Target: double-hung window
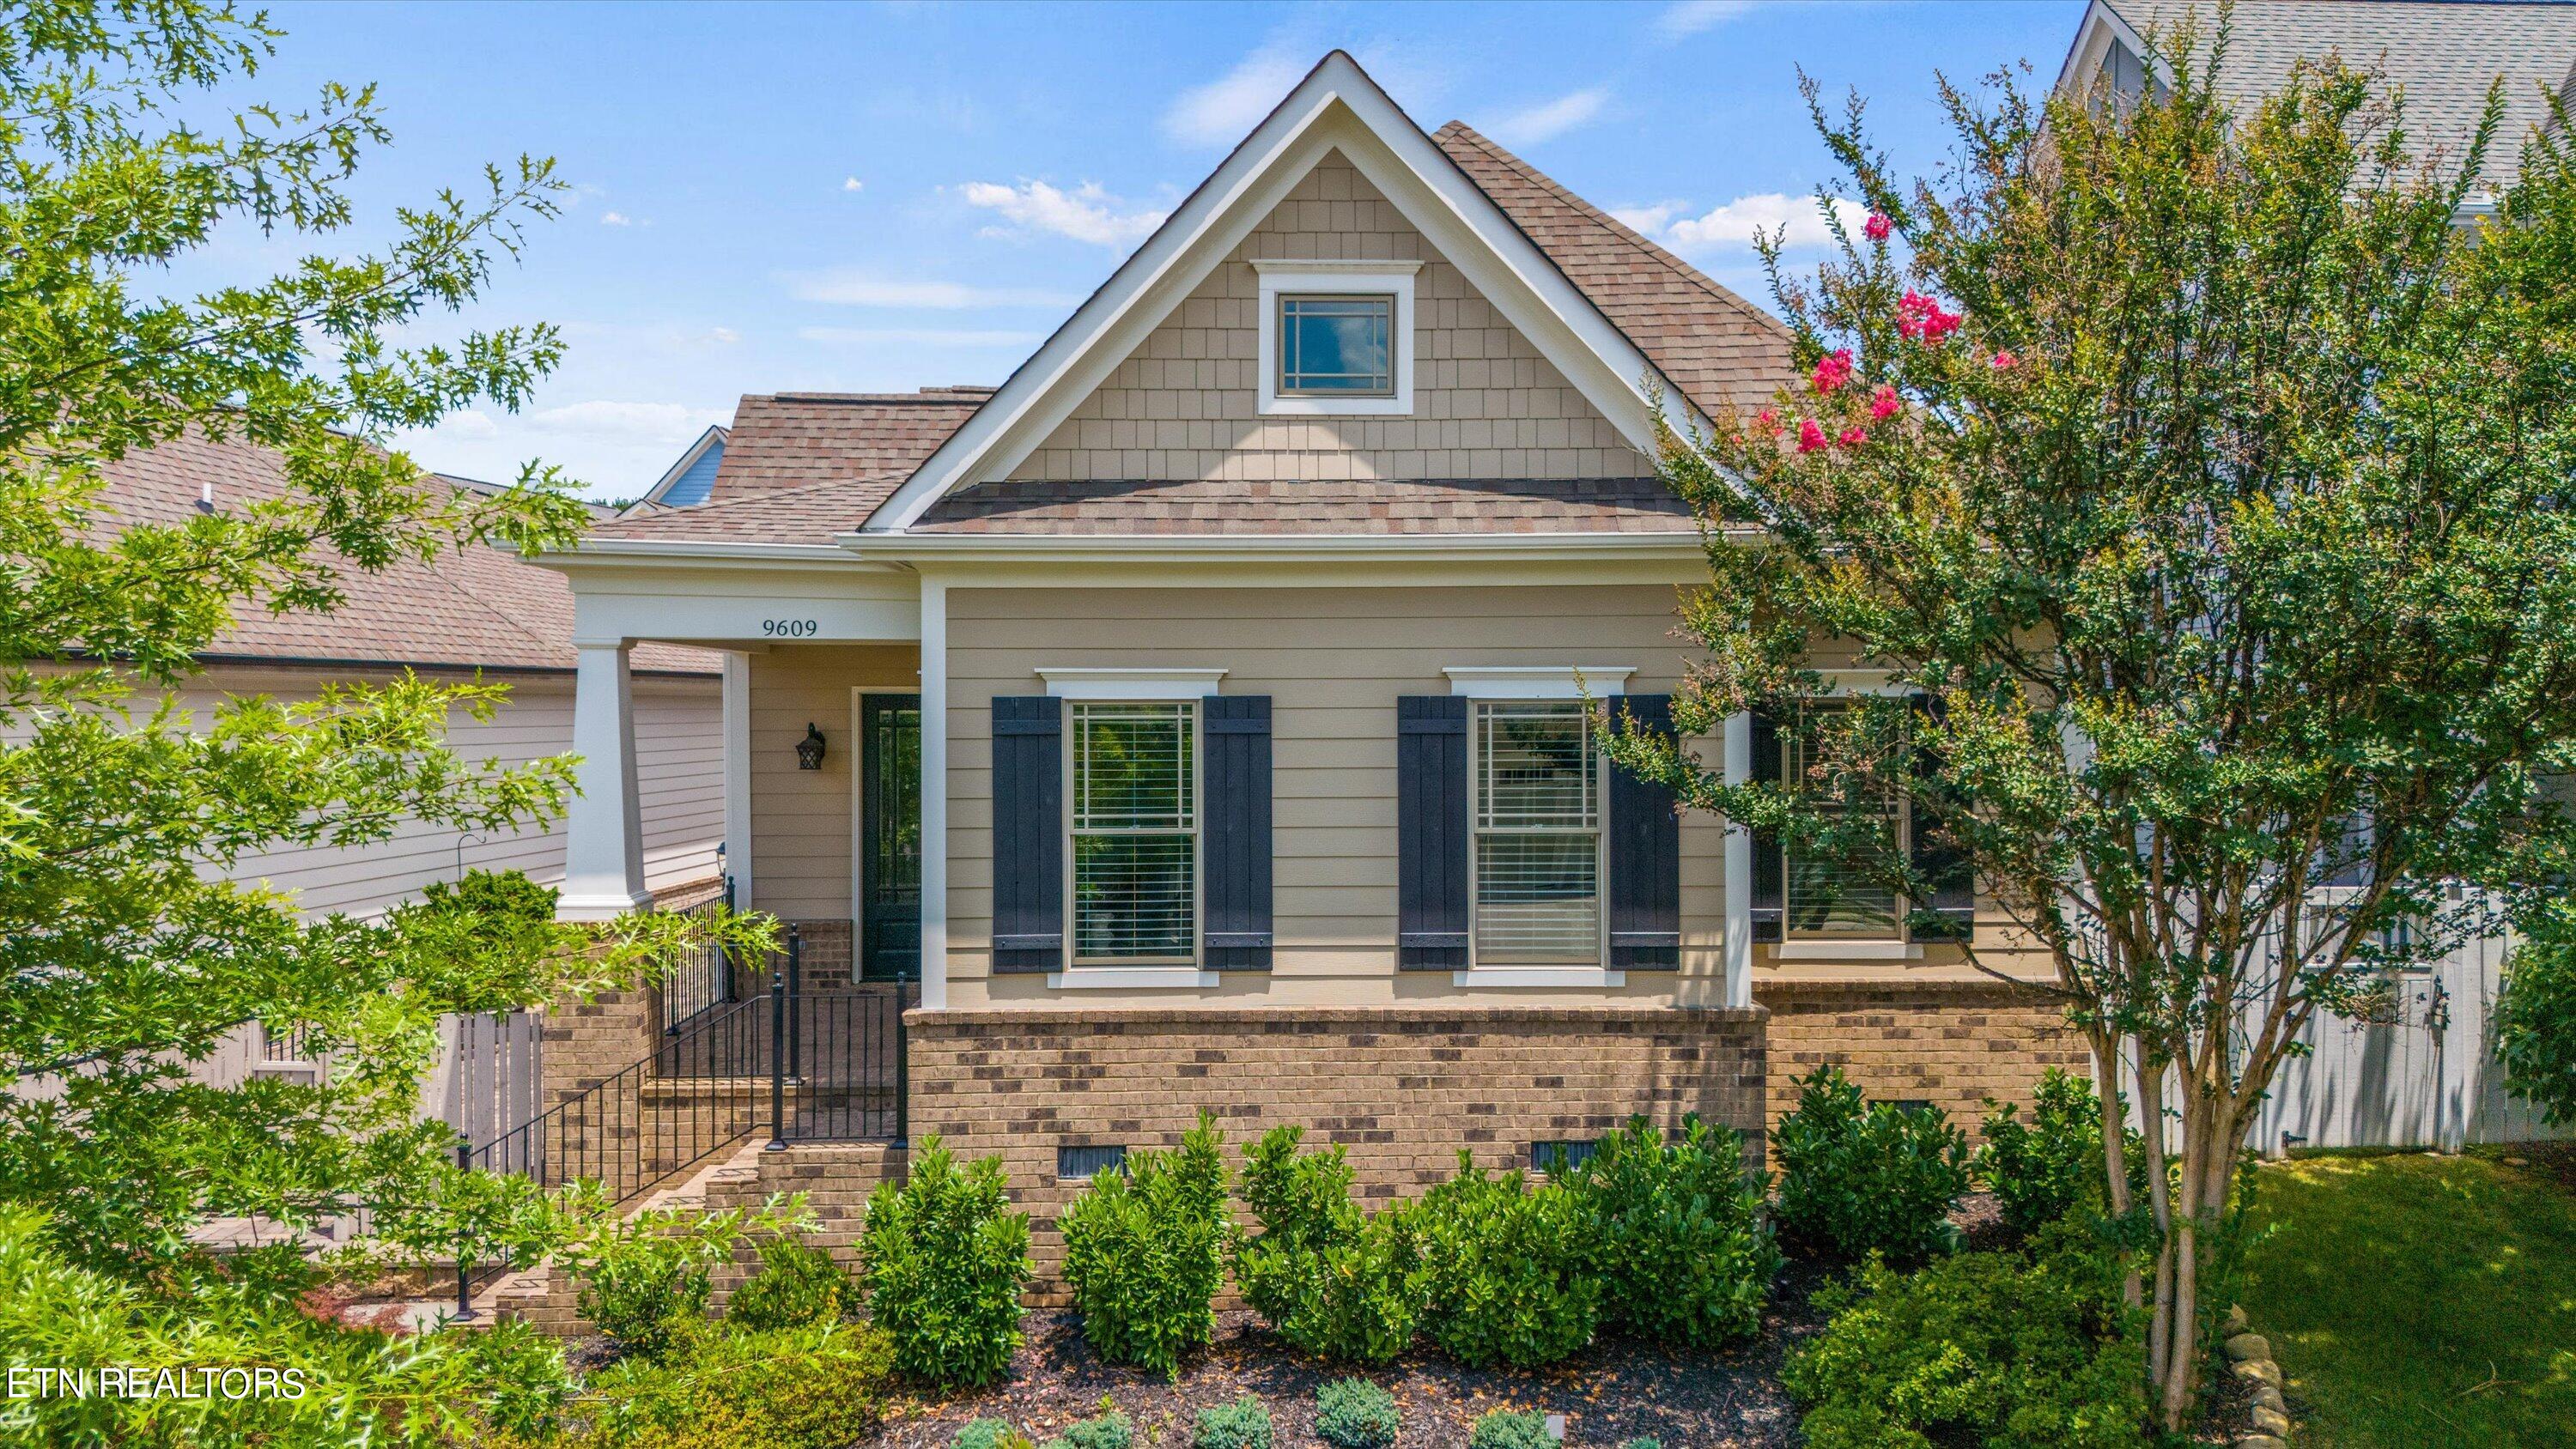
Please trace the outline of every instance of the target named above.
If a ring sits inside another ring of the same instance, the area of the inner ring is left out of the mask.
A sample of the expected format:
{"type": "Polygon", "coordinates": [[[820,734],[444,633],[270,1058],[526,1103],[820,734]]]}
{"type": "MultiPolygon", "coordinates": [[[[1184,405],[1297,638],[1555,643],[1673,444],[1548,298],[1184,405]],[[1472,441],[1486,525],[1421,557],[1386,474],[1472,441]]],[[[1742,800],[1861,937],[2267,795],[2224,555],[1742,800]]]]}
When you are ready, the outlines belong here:
{"type": "MultiPolygon", "coordinates": [[[[1894,857],[1906,844],[1906,808],[1900,796],[1892,792],[1849,798],[1828,794],[1810,799],[1810,809],[1862,832],[1866,848],[1845,854],[1788,848],[1785,863],[1785,935],[1790,940],[1893,940],[1902,937],[1905,907],[1897,892],[1873,876],[1863,859],[1870,852],[1894,857]]],[[[1813,788],[1808,774],[1816,759],[1815,743],[1802,737],[1783,738],[1784,784],[1794,790],[1813,788]]]]}
{"type": "Polygon", "coordinates": [[[1071,751],[1073,952],[1076,964],[1173,963],[1195,960],[1198,910],[1198,856],[1197,705],[1189,702],[1115,703],[1078,702],[1072,706],[1071,751]]]}
{"type": "Polygon", "coordinates": [[[1602,959],[1602,764],[1589,741],[1590,714],[1581,700],[1476,703],[1472,747],[1474,834],[1473,961],[1478,965],[1598,965],[1602,959]]]}

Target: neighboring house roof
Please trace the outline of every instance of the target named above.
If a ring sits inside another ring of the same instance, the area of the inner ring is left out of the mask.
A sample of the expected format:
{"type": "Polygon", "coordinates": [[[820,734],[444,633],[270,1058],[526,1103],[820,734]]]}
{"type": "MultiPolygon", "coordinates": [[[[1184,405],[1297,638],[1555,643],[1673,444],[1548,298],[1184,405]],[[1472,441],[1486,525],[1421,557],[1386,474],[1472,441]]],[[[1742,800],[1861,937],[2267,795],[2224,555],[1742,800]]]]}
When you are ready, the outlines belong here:
{"type": "MultiPolygon", "coordinates": [[[[1270,486],[1215,481],[1099,484],[978,483],[929,504],[910,527],[937,532],[1402,532],[1662,530],[1689,526],[1687,509],[1650,480],[1454,480],[1270,486]]],[[[1460,122],[1427,136],[1405,119],[1402,129],[1435,148],[1425,165],[1454,173],[1552,268],[1576,310],[1591,310],[1663,377],[1680,399],[1707,414],[1762,401],[1794,377],[1785,325],[1460,122]]],[[[708,503],[632,516],[595,530],[600,539],[820,544],[865,524],[996,391],[954,388],[893,395],[788,394],[744,397],[708,503]]],[[[1329,57],[1300,90],[1333,66],[1329,57]]]]}
{"type": "Polygon", "coordinates": [[[1685,532],[1697,527],[1687,506],[1656,478],[1615,479],[1241,482],[1209,480],[1142,482],[1017,481],[976,485],[941,500],[914,525],[917,532],[1151,535],[1203,535],[1237,533],[1352,534],[1451,534],[1465,532],[1685,532]]]}
{"type": "MultiPolygon", "coordinates": [[[[2416,154],[2460,155],[2481,121],[2491,85],[2503,78],[2505,119],[2482,168],[2486,179],[2501,186],[2516,179],[2523,140],[2549,121],[2548,96],[2576,84],[2576,4],[2497,0],[2235,0],[2227,53],[2216,84],[2233,107],[2248,108],[2278,89],[2297,61],[2336,53],[2355,68],[2378,68],[2406,94],[2406,130],[2416,154]]],[[[2220,8],[2216,0],[2094,0],[2060,81],[2089,79],[2076,73],[2090,51],[2098,53],[2100,29],[2129,32],[2123,42],[2194,18],[2204,37],[2215,37],[2220,8]]]]}
{"type": "MultiPolygon", "coordinates": [[[[568,671],[574,666],[572,594],[564,577],[497,548],[476,546],[446,554],[431,565],[402,559],[375,573],[349,568],[338,579],[346,602],[334,612],[274,614],[256,603],[240,605],[234,625],[200,656],[217,660],[568,671]]],[[[180,523],[197,515],[203,497],[217,509],[290,494],[281,454],[239,438],[217,443],[193,433],[110,464],[98,502],[107,528],[140,523],[180,523]]],[[[722,662],[714,652],[644,643],[633,651],[634,668],[661,672],[715,673],[722,662]]],[[[443,483],[489,492],[492,485],[441,477],[443,483]]]]}

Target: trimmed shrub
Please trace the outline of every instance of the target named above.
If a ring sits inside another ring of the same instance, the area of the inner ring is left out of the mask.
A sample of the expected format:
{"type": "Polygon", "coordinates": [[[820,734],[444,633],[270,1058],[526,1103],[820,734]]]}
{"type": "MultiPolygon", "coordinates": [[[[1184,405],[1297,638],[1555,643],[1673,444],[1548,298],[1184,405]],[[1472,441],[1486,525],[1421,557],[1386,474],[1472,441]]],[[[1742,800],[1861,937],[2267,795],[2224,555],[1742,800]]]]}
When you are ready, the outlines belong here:
{"type": "Polygon", "coordinates": [[[1104,1396],[1101,1415],[1068,1427],[1062,1435],[1048,1443],[1045,1449],[1132,1449],[1133,1427],[1127,1416],[1110,1405],[1109,1400],[1104,1396]]]}
{"type": "MultiPolygon", "coordinates": [[[[2015,1104],[1988,1102],[1989,1114],[1984,1121],[1984,1142],[1973,1159],[1974,1172],[1996,1196],[2007,1228],[2026,1236],[2090,1203],[2098,1211],[2107,1205],[2100,1101],[2090,1080],[2052,1067],[2046,1071],[2036,1089],[2030,1121],[2022,1121],[2015,1104]]],[[[2133,1193],[2142,1195],[2145,1188],[2144,1145],[2138,1133],[2125,1133],[2126,1163],[2133,1193]]]]}
{"type": "Polygon", "coordinates": [[[1472,1428],[1468,1449],[1556,1449],[1556,1442],[1547,1432],[1545,1417],[1539,1413],[1495,1411],[1480,1418],[1472,1428]]]}
{"type": "Polygon", "coordinates": [[[1400,1410],[1391,1392],[1369,1380],[1352,1377],[1328,1382],[1318,1391],[1315,1433],[1335,1449],[1390,1449],[1395,1444],[1401,1423],[1400,1410]]]}
{"type": "Polygon", "coordinates": [[[1661,1441],[1648,1437],[1639,1437],[1624,1441],[1618,1449],[1662,1449],[1661,1441]]]}
{"type": "Polygon", "coordinates": [[[1588,1345],[1597,1326],[1602,1285],[1586,1268],[1587,1209],[1581,1194],[1553,1181],[1528,1189],[1523,1172],[1489,1175],[1462,1150],[1458,1175],[1432,1189],[1410,1216],[1420,1241],[1426,1331],[1443,1350],[1472,1367],[1502,1363],[1525,1368],[1557,1362],[1588,1345]]]}
{"type": "Polygon", "coordinates": [[[1994,1449],[2139,1449],[2147,1410],[2135,1313],[2121,1303],[2117,1268],[2096,1255],[2067,1250],[2068,1234],[2053,1231],[2051,1250],[2032,1257],[2017,1253],[1961,1253],[1905,1275],[1874,1259],[1860,1270],[1856,1284],[1819,1288],[1815,1301],[1834,1315],[1824,1329],[1789,1360],[1782,1377],[1791,1395],[1807,1409],[1802,1424],[1810,1449],[1880,1449],[1887,1445],[1975,1444],[1994,1449]]]}
{"type": "Polygon", "coordinates": [[[1270,1414],[1257,1398],[1245,1395],[1232,1404],[1201,1411],[1196,1420],[1192,1449],[1272,1449],[1273,1428],[1270,1414]]]}
{"type": "Polygon", "coordinates": [[[1242,1296],[1286,1341],[1303,1352],[1335,1360],[1375,1363],[1389,1362],[1412,1344],[1422,1312],[1418,1249],[1406,1211],[1393,1207],[1370,1218],[1350,1201],[1352,1174],[1340,1146],[1300,1154],[1300,1128],[1281,1126],[1247,1147],[1241,1195],[1260,1223],[1259,1232],[1237,1243],[1233,1267],[1242,1296]]]}
{"type": "Polygon", "coordinates": [[[1966,1138],[1938,1109],[1865,1103],[1860,1089],[1830,1064],[1799,1080],[1799,1108],[1782,1119],[1771,1140],[1781,1173],[1776,1217],[1783,1234],[1801,1245],[1836,1258],[1856,1260],[1874,1251],[1904,1265],[1956,1248],[1960,1236],[1947,1217],[1970,1184],[1966,1138]]]}
{"type": "Polygon", "coordinates": [[[1092,1349],[1107,1361],[1139,1365],[1176,1375],[1182,1354],[1213,1340],[1213,1301],[1221,1286],[1231,1231],[1225,1166],[1214,1115],[1203,1110],[1197,1125],[1174,1152],[1130,1154],[1124,1173],[1104,1173],[1062,1214],[1066,1277],[1092,1349]]]}
{"type": "Polygon", "coordinates": [[[620,1234],[605,1244],[581,1276],[576,1296],[578,1312],[615,1341],[623,1353],[651,1361],[668,1354],[683,1331],[705,1315],[711,1291],[710,1273],[697,1244],[689,1239],[641,1231],[620,1234]]]}
{"type": "Polygon", "coordinates": [[[952,1439],[952,1449],[1035,1449],[1030,1440],[1004,1420],[996,1418],[980,1418],[969,1423],[952,1439]]]}
{"type": "Polygon", "coordinates": [[[751,1332],[836,1322],[857,1317],[858,1287],[825,1250],[784,1235],[764,1241],[758,1249],[763,1268],[733,1293],[727,1305],[726,1321],[751,1332]]]}
{"type": "Polygon", "coordinates": [[[871,1317],[892,1339],[895,1368],[908,1377],[943,1385],[981,1385],[1000,1378],[1021,1341],[1022,1295],[1032,1276],[1028,1215],[1010,1210],[1005,1176],[997,1158],[980,1159],[962,1170],[936,1135],[922,1139],[904,1182],[882,1184],[869,1199],[859,1248],[868,1278],[871,1317]]]}
{"type": "Polygon", "coordinates": [[[830,1324],[757,1332],[695,1321],[679,1327],[662,1362],[628,1359],[592,1377],[580,1402],[588,1408],[582,1434],[627,1449],[836,1449],[869,1436],[877,1426],[885,1401],[892,1354],[884,1334],[866,1326],[830,1324]]]}
{"type": "Polygon", "coordinates": [[[1702,1349],[1758,1334],[1769,1287],[1782,1261],[1765,1216],[1763,1191],[1744,1171],[1740,1141],[1732,1131],[1713,1129],[1692,1115],[1671,1141],[1641,1117],[1601,1140],[1593,1156],[1559,1178],[1581,1198],[1588,1220],[1584,1234],[1590,1271],[1601,1283],[1602,1327],[1670,1347],[1702,1349]]]}

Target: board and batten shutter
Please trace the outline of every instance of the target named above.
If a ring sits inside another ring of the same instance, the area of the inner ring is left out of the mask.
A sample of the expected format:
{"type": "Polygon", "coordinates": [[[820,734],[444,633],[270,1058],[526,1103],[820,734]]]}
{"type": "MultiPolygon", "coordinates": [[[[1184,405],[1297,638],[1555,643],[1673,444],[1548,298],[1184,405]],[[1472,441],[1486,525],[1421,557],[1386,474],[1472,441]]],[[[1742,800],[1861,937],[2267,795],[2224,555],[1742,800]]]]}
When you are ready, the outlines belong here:
{"type": "MultiPolygon", "coordinates": [[[[1751,915],[1751,939],[1756,942],[1779,943],[1784,939],[1785,909],[1785,864],[1782,841],[1777,831],[1752,830],[1751,915]]],[[[1784,759],[1778,719],[1757,710],[1750,715],[1750,780],[1780,784],[1784,778],[1784,759]]]]}
{"type": "Polygon", "coordinates": [[[1397,737],[1398,835],[1398,966],[1410,970],[1465,970],[1469,965],[1470,861],[1472,846],[1468,768],[1469,700],[1461,696],[1406,696],[1398,699],[1397,737]]]}
{"type": "Polygon", "coordinates": [[[993,970],[997,973],[1051,972],[1063,969],[1065,924],[1064,877],[1065,822],[1062,700],[1052,695],[1005,695],[992,698],[993,902],[993,970]]]}
{"type": "Polygon", "coordinates": [[[1203,965],[1210,970],[1269,970],[1273,959],[1272,702],[1269,696],[1209,696],[1201,700],[1203,808],[1203,965]]]}
{"type": "MultiPolygon", "coordinates": [[[[1930,884],[1932,893],[1923,906],[1940,918],[1937,924],[1917,920],[1910,934],[1917,941],[1955,941],[1969,939],[1974,927],[1974,877],[1964,854],[1940,838],[1941,818],[1917,800],[1910,807],[1909,863],[1914,872],[1930,884]]],[[[1931,695],[1914,695],[1910,703],[1919,723],[1937,724],[1943,717],[1943,701],[1931,695]]],[[[1940,767],[1937,752],[1917,740],[1912,765],[1917,777],[1930,775],[1940,767]]]]}
{"type": "MultiPolygon", "coordinates": [[[[1679,821],[1674,793],[1665,784],[1649,781],[1615,764],[1611,768],[1607,805],[1608,865],[1609,964],[1613,969],[1676,970],[1680,963],[1679,821]]],[[[1623,710],[1638,728],[1670,736],[1673,728],[1670,695],[1628,695],[1611,702],[1613,710],[1623,710]]]]}

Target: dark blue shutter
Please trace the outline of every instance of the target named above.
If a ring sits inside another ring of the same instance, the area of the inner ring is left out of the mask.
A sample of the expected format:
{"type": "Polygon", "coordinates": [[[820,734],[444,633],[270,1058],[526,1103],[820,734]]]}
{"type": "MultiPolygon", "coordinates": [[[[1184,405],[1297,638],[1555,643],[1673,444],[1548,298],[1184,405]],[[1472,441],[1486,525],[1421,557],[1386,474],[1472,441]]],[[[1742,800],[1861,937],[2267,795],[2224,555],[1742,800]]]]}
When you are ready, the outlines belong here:
{"type": "Polygon", "coordinates": [[[1266,696],[1210,696],[1201,701],[1203,807],[1204,965],[1209,970],[1268,970],[1273,956],[1272,750],[1271,699],[1266,696]]]}
{"type": "Polygon", "coordinates": [[[1065,965],[1064,853],[1065,827],[1062,701],[1050,695],[994,696],[992,703],[993,897],[993,970],[998,973],[1056,971],[1065,965]]]}
{"type": "MultiPolygon", "coordinates": [[[[1680,937],[1679,826],[1675,795],[1666,785],[1646,780],[1614,764],[1608,793],[1610,966],[1617,969],[1678,970],[1680,937]]],[[[1623,710],[1639,728],[1666,735],[1673,731],[1670,695],[1630,695],[1611,703],[1614,712],[1623,710]]]]}
{"type": "MultiPolygon", "coordinates": [[[[1951,941],[1968,939],[1974,924],[1973,875],[1967,856],[1941,837],[1941,819],[1918,800],[1911,805],[1909,863],[1914,872],[1932,887],[1924,907],[1939,917],[1937,923],[1916,918],[1910,934],[1918,941],[1951,941]]],[[[1911,704],[1919,722],[1936,725],[1943,717],[1943,701],[1928,695],[1914,695],[1911,704]]],[[[1937,752],[1918,741],[1911,766],[1918,777],[1929,777],[1940,767],[1937,752]]]]}
{"type": "MultiPolygon", "coordinates": [[[[1752,831],[1752,941],[1777,943],[1783,940],[1785,913],[1785,864],[1782,841],[1777,831],[1759,830],[1752,831]]],[[[1750,779],[1777,785],[1784,782],[1784,758],[1777,719],[1756,710],[1750,717],[1751,748],[1750,779]]]]}
{"type": "Polygon", "coordinates": [[[1401,969],[1462,970],[1468,967],[1470,853],[1472,844],[1468,787],[1468,699],[1458,696],[1412,696],[1398,700],[1398,964],[1401,969]]]}

